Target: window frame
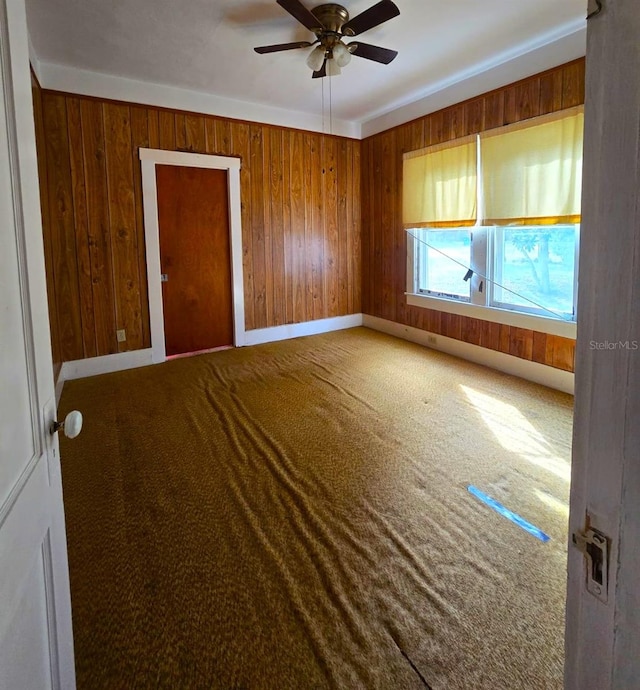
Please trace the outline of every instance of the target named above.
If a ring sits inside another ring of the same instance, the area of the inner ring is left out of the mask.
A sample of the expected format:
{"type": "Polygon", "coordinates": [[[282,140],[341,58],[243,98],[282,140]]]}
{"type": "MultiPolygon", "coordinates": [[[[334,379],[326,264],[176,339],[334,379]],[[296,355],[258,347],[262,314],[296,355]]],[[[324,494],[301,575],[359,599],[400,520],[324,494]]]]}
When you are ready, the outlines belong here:
{"type": "MultiPolygon", "coordinates": [[[[416,238],[414,241],[419,244],[415,253],[415,260],[414,273],[415,279],[414,290],[415,294],[424,295],[449,299],[466,303],[471,303],[473,291],[469,282],[469,296],[444,292],[420,287],[419,282],[421,263],[424,263],[426,267],[425,272],[428,283],[428,253],[429,247],[416,238]]],[[[473,242],[473,227],[461,227],[459,228],[453,228],[445,231],[453,231],[462,230],[470,233],[470,262],[473,242]]],[[[434,231],[443,232],[444,230],[440,228],[415,228],[416,232],[427,231],[434,231]]]]}
{"type": "MultiPolygon", "coordinates": [[[[493,230],[492,235],[492,247],[490,261],[487,266],[487,275],[492,278],[490,289],[488,293],[486,306],[506,310],[541,316],[545,317],[547,313],[544,309],[533,306],[526,306],[496,299],[495,294],[496,283],[502,283],[502,278],[498,270],[499,263],[497,259],[498,255],[498,247],[505,245],[502,237],[495,237],[502,235],[508,226],[491,226],[493,230]]],[[[572,305],[572,313],[564,312],[557,312],[567,318],[561,319],[576,323],[577,312],[578,270],[580,224],[562,223],[557,226],[574,226],[574,263],[572,305]]]]}
{"type": "MultiPolygon", "coordinates": [[[[532,330],[553,335],[575,339],[577,332],[577,325],[575,317],[571,320],[548,316],[525,309],[513,309],[489,304],[489,296],[493,291],[493,282],[487,290],[485,285],[480,293],[479,283],[485,279],[478,274],[486,275],[491,279],[490,266],[494,259],[494,240],[492,231],[496,226],[476,226],[471,229],[471,267],[475,274],[471,278],[471,301],[439,295],[417,292],[417,245],[420,241],[412,232],[421,228],[407,228],[407,281],[405,294],[407,305],[435,310],[532,330]]],[[[574,311],[577,303],[578,266],[577,259],[579,253],[579,224],[576,229],[576,260],[574,274],[574,311]]]]}

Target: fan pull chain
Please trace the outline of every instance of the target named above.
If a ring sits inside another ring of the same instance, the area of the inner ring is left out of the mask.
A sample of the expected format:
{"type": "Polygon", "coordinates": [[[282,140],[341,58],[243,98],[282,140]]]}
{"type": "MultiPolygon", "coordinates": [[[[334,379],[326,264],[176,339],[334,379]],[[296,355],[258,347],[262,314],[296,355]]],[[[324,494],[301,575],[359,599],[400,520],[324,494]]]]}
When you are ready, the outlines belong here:
{"type": "Polygon", "coordinates": [[[333,135],[332,116],[332,78],[329,74],[329,133],[333,135]]]}
{"type": "Polygon", "coordinates": [[[325,119],[324,86],[324,79],[321,79],[321,84],[322,114],[322,129],[323,133],[326,133],[325,124],[325,119]]]}

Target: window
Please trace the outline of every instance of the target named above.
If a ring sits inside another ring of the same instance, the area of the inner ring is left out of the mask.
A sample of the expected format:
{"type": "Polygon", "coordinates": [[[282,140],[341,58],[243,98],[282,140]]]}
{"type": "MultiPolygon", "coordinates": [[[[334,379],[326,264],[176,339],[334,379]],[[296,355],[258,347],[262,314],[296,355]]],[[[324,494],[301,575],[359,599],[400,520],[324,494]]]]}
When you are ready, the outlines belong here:
{"type": "Polygon", "coordinates": [[[581,107],[520,123],[405,155],[403,170],[403,220],[409,236],[409,293],[418,296],[444,299],[485,308],[505,310],[564,320],[575,320],[582,156],[583,119],[581,107]]]}
{"type": "Polygon", "coordinates": [[[464,280],[466,268],[471,262],[471,231],[467,228],[446,229],[448,230],[422,229],[415,232],[419,238],[415,273],[417,278],[416,291],[420,293],[469,301],[470,297],[470,291],[469,282],[464,280]]]}
{"type": "Polygon", "coordinates": [[[494,279],[490,301],[491,306],[530,312],[542,315],[553,315],[573,319],[575,313],[576,273],[576,254],[578,231],[578,225],[551,225],[545,226],[496,227],[494,231],[493,274],[494,279]]]}

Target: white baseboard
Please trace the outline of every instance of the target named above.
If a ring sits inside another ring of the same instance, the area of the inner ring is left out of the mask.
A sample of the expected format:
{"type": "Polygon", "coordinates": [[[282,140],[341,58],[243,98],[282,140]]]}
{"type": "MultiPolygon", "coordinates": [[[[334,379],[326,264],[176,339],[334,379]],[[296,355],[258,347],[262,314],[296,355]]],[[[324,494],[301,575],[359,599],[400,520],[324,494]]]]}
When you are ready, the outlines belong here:
{"type": "Polygon", "coordinates": [[[72,361],[64,362],[59,373],[56,389],[61,382],[107,373],[145,366],[152,364],[152,349],[144,349],[107,355],[72,361]]]}
{"type": "Polygon", "coordinates": [[[250,330],[245,332],[245,345],[253,345],[324,333],[351,328],[363,325],[363,315],[359,313],[350,315],[316,320],[300,323],[250,330]]]}
{"type": "Polygon", "coordinates": [[[489,349],[409,326],[365,314],[363,318],[363,325],[369,328],[474,362],[570,394],[574,394],[574,374],[555,368],[489,349]]]}
{"type": "MultiPolygon", "coordinates": [[[[145,349],[90,358],[66,362],[62,364],[56,384],[56,401],[59,403],[65,381],[150,365],[153,363],[152,356],[152,349],[145,349]]],[[[356,327],[363,325],[363,314],[355,314],[300,323],[247,331],[245,337],[245,345],[254,345],[356,327]]]]}

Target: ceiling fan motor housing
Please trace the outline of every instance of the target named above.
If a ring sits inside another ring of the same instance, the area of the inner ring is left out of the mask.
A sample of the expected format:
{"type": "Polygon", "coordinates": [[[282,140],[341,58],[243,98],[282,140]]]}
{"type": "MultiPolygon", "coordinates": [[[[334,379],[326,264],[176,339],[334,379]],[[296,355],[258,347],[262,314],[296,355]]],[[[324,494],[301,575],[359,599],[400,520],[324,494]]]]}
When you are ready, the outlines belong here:
{"type": "MultiPolygon", "coordinates": [[[[319,21],[322,25],[323,29],[315,33],[318,36],[326,32],[339,33],[342,27],[349,19],[349,13],[345,8],[337,4],[323,4],[312,9],[311,12],[319,21]]],[[[350,35],[347,30],[346,35],[350,35]]]]}

